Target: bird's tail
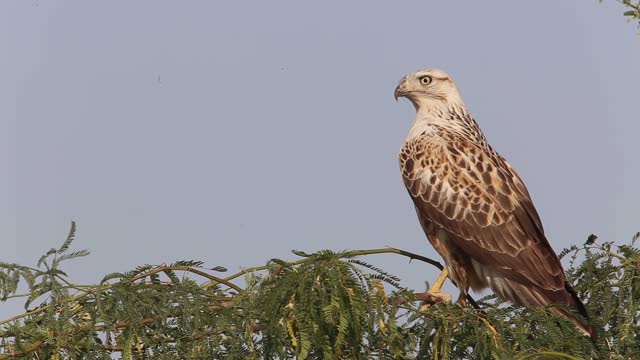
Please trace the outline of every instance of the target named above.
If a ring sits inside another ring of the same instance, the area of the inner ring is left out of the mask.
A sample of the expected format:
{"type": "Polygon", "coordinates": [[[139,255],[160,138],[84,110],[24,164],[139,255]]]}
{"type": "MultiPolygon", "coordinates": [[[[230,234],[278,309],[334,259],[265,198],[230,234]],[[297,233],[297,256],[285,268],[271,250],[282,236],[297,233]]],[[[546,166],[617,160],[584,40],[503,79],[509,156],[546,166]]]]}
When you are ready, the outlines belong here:
{"type": "Polygon", "coordinates": [[[569,283],[565,281],[565,290],[553,291],[543,289],[533,286],[527,286],[508,280],[513,290],[508,294],[510,299],[515,303],[530,308],[543,308],[551,304],[558,304],[566,307],[548,307],[549,312],[562,316],[571,320],[581,332],[590,337],[594,343],[597,341],[597,334],[589,319],[586,309],[573,288],[569,283]],[[581,316],[577,316],[566,308],[573,308],[581,316]]]}
{"type": "Polygon", "coordinates": [[[565,281],[565,288],[566,294],[564,297],[565,302],[557,302],[571,307],[577,310],[578,314],[583,318],[581,320],[573,314],[564,309],[557,307],[552,308],[548,311],[563,316],[573,321],[578,329],[586,335],[591,337],[594,343],[597,341],[597,334],[590,321],[589,316],[584,305],[577,295],[574,289],[569,283],[565,281]]]}

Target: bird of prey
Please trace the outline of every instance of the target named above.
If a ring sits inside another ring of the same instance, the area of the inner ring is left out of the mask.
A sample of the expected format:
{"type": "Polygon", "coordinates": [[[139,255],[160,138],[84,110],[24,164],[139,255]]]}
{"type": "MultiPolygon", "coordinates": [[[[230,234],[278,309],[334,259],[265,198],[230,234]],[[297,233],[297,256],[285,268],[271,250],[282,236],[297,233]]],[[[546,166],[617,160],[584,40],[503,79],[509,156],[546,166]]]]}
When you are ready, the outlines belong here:
{"type": "Polygon", "coordinates": [[[459,303],[464,303],[469,289],[478,291],[488,287],[505,300],[530,308],[545,307],[550,304],[558,304],[576,310],[586,320],[579,320],[563,307],[550,307],[548,311],[570,318],[582,332],[593,337],[595,335],[584,306],[565,277],[561,263],[545,236],[541,221],[523,181],[508,162],[492,148],[474,119],[468,111],[454,82],[447,73],[438,69],[423,69],[407,75],[401,79],[395,90],[395,98],[406,97],[416,108],[415,120],[401,149],[399,157],[403,181],[415,206],[420,223],[428,239],[445,262],[445,268],[428,293],[450,302],[451,295],[441,293],[441,286],[448,276],[460,290],[459,303]]]}

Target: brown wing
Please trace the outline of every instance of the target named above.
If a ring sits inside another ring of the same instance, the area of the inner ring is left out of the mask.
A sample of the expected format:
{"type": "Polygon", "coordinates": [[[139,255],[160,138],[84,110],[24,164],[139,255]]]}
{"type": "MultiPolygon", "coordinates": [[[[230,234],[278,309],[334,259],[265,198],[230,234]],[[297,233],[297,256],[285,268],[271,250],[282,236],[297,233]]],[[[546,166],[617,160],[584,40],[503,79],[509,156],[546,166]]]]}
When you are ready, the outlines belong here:
{"type": "Polygon", "coordinates": [[[452,133],[433,138],[419,137],[405,143],[400,155],[401,168],[404,182],[420,214],[455,235],[452,241],[476,261],[497,271],[508,278],[521,283],[535,285],[543,289],[558,290],[565,288],[564,274],[560,263],[545,237],[541,222],[524,184],[508,163],[496,153],[488,151],[452,133]]]}

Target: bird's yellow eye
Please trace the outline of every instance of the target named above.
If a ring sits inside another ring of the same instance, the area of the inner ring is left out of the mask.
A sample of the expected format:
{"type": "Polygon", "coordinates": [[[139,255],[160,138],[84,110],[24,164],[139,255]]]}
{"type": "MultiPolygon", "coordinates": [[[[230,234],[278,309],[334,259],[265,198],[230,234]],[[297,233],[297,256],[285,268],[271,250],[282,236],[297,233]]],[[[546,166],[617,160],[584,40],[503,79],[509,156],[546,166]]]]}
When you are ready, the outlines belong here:
{"type": "Polygon", "coordinates": [[[429,85],[432,81],[432,77],[428,76],[424,76],[419,79],[421,84],[425,85],[429,85]]]}

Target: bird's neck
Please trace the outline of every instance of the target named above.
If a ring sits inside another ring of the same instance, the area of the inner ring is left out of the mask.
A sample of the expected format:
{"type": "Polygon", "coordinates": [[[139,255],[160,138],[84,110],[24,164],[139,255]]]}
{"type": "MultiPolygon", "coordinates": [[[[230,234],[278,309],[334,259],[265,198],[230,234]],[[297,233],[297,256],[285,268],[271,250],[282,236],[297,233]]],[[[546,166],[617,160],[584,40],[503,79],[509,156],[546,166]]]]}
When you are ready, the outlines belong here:
{"type": "Polygon", "coordinates": [[[487,144],[486,138],[479,127],[462,102],[451,102],[428,106],[422,106],[416,107],[416,117],[407,139],[424,135],[434,134],[440,131],[452,132],[464,137],[479,144],[487,144]]]}

